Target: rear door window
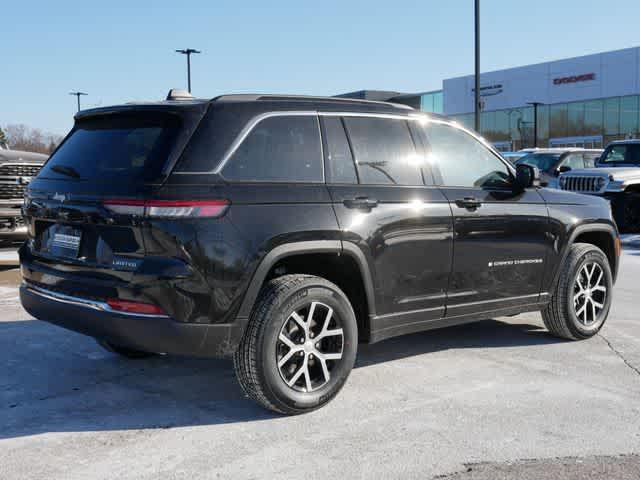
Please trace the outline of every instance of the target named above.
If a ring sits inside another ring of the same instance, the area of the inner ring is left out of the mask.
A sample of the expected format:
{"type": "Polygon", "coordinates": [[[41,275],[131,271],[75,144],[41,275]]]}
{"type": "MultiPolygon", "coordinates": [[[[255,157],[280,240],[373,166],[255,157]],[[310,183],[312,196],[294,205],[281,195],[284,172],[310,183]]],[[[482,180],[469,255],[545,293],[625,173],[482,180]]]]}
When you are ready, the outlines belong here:
{"type": "Polygon", "coordinates": [[[348,140],[346,136],[341,118],[337,117],[324,117],[323,122],[326,139],[327,173],[327,183],[344,183],[353,184],[358,183],[356,171],[354,162],[348,140]]]}
{"type": "Polygon", "coordinates": [[[406,121],[401,119],[370,117],[345,117],[344,121],[347,129],[355,157],[360,183],[374,185],[381,184],[415,186],[424,184],[422,178],[420,157],[418,156],[406,121]]]}
{"type": "Polygon", "coordinates": [[[295,182],[323,182],[323,168],[321,143],[317,116],[290,115],[269,117],[259,122],[251,131],[233,154],[222,170],[223,177],[231,181],[295,182]]]}
{"type": "Polygon", "coordinates": [[[180,129],[180,120],[174,116],[153,114],[155,115],[117,115],[106,117],[98,117],[78,122],[68,137],[43,168],[39,178],[50,178],[83,181],[106,184],[113,181],[122,182],[152,181],[158,178],[174,146],[175,139],[180,129]]]}

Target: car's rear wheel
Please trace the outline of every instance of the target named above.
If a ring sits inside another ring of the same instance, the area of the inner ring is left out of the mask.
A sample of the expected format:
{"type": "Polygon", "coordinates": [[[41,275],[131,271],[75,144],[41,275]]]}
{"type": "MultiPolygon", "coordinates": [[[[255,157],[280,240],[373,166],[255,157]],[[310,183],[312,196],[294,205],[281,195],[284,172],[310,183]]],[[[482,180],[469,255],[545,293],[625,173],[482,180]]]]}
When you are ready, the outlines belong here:
{"type": "Polygon", "coordinates": [[[358,335],[354,312],[345,294],[334,284],[324,279],[308,275],[286,275],[270,281],[261,290],[242,341],[234,357],[234,361],[237,377],[245,393],[266,408],[279,413],[290,414],[304,413],[321,407],[334,398],[343,386],[355,362],[358,335]]]}
{"type": "Polygon", "coordinates": [[[124,357],[130,359],[138,359],[147,358],[154,355],[154,353],[146,352],[132,349],[114,344],[105,340],[100,339],[96,339],[96,341],[101,347],[110,352],[124,357]]]}
{"type": "Polygon", "coordinates": [[[553,292],[551,301],[542,312],[543,321],[548,330],[554,335],[564,338],[574,340],[586,339],[596,334],[603,326],[608,316],[612,299],[612,276],[610,266],[606,255],[597,247],[590,244],[577,243],[572,245],[563,265],[553,292]]]}

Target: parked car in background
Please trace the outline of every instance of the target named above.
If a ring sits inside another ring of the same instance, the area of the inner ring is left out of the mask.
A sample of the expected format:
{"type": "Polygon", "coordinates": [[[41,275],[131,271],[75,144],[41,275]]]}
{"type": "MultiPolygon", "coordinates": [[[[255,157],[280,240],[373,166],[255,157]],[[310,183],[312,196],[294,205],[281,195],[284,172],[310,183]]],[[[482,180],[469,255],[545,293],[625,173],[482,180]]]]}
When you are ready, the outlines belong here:
{"type": "Polygon", "coordinates": [[[509,161],[509,162],[514,163],[519,159],[528,154],[525,152],[500,152],[503,157],[504,158],[509,161]]]}
{"type": "Polygon", "coordinates": [[[537,187],[536,169],[526,164],[514,168],[476,134],[445,118],[387,103],[329,98],[262,95],[229,95],[202,101],[181,93],[161,102],[98,108],[77,113],[73,129],[28,189],[23,206],[30,239],[20,248],[22,305],[32,316],[96,338],[105,348],[131,358],[155,352],[203,357],[232,356],[239,381],[247,395],[269,409],[293,415],[322,407],[339,393],[354,364],[359,343],[374,343],[394,336],[506,315],[538,310],[551,334],[576,341],[596,335],[607,319],[617,270],[620,240],[606,200],[537,187]]]}
{"type": "Polygon", "coordinates": [[[22,219],[21,210],[25,188],[38,173],[49,156],[42,154],[8,149],[7,144],[1,144],[0,149],[0,245],[6,245],[10,243],[25,240],[27,232],[22,219]]]}
{"type": "Polygon", "coordinates": [[[563,172],[578,168],[583,169],[595,166],[597,158],[602,154],[603,150],[599,149],[557,148],[550,148],[546,149],[537,149],[514,162],[516,165],[525,164],[538,168],[540,172],[540,183],[542,187],[558,188],[558,176],[563,172]]]}
{"type": "Polygon", "coordinates": [[[611,203],[614,216],[620,230],[624,232],[640,232],[640,139],[615,141],[609,144],[592,169],[574,169],[561,175],[559,181],[560,189],[586,194],[602,196],[608,199],[611,203]]]}

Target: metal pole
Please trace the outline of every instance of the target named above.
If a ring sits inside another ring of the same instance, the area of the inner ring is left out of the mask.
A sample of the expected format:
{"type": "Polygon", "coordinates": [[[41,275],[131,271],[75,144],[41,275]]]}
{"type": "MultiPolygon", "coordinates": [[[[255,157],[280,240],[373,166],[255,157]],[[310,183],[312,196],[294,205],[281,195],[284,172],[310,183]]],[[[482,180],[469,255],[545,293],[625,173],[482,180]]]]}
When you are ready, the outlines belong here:
{"type": "Polygon", "coordinates": [[[191,93],[191,71],[190,58],[191,54],[197,54],[201,53],[200,51],[193,49],[190,48],[186,49],[174,50],[178,53],[183,54],[187,56],[187,64],[188,86],[188,92],[191,93]]]}
{"type": "Polygon", "coordinates": [[[190,62],[190,58],[191,52],[188,52],[187,57],[188,83],[188,92],[191,93],[191,74],[190,69],[191,71],[190,62]]]}
{"type": "Polygon", "coordinates": [[[87,95],[87,93],[86,93],[78,91],[74,92],[71,92],[68,94],[76,96],[77,100],[77,108],[78,112],[79,112],[81,108],[80,103],[80,97],[84,95],[87,95]]]}
{"type": "Polygon", "coordinates": [[[538,148],[538,107],[544,103],[538,102],[528,102],[528,104],[533,106],[534,108],[534,144],[534,148],[538,148]]]}
{"type": "Polygon", "coordinates": [[[474,114],[474,123],[476,132],[480,132],[480,88],[480,0],[475,0],[475,77],[474,100],[475,105],[474,114]]]}
{"type": "Polygon", "coordinates": [[[537,117],[538,109],[538,102],[534,103],[534,148],[537,148],[538,144],[538,121],[537,117]]]}

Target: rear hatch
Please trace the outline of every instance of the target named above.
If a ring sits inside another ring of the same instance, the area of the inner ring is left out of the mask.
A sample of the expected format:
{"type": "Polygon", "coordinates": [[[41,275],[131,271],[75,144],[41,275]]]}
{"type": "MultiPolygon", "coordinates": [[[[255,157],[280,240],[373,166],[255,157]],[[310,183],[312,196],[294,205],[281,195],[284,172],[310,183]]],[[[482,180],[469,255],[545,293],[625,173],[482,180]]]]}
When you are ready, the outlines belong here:
{"type": "MultiPolygon", "coordinates": [[[[23,211],[29,231],[29,240],[21,252],[23,264],[29,265],[28,280],[50,289],[62,288],[73,283],[73,293],[88,296],[113,297],[117,288],[129,284],[134,271],[139,270],[145,255],[145,213],[150,210],[149,202],[160,188],[207,108],[207,102],[191,102],[186,105],[164,105],[128,106],[90,111],[79,115],[73,129],[27,189],[23,211]]],[[[155,208],[173,211],[177,207],[166,200],[155,208]]]]}

